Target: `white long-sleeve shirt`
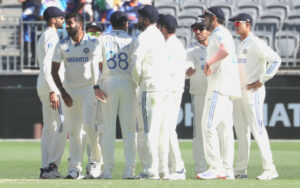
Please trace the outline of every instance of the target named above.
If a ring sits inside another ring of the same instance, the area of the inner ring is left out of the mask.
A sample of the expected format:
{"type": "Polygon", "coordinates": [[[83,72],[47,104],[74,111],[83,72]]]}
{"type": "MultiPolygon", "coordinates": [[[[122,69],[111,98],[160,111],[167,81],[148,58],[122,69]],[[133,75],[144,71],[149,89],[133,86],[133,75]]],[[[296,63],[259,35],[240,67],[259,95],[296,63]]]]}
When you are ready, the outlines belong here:
{"type": "Polygon", "coordinates": [[[64,62],[65,74],[65,79],[63,83],[65,87],[72,88],[76,88],[83,87],[96,84],[99,76],[99,66],[100,58],[99,41],[95,38],[88,35],[85,33],[80,43],[76,44],[73,41],[69,36],[59,41],[56,47],[52,61],[58,63],[64,62]]]}
{"type": "Polygon", "coordinates": [[[102,35],[99,39],[100,48],[101,52],[96,52],[101,54],[100,61],[103,62],[103,67],[101,76],[100,80],[111,79],[117,79],[133,81],[132,74],[132,63],[130,59],[131,53],[131,47],[132,37],[124,31],[118,30],[114,30],[107,34],[102,35]]]}
{"type": "Polygon", "coordinates": [[[168,58],[171,64],[170,65],[169,69],[171,78],[170,77],[170,81],[168,84],[168,89],[171,91],[182,91],[183,93],[185,81],[185,73],[187,68],[186,59],[186,53],[185,49],[180,41],[176,36],[177,35],[172,35],[166,40],[166,44],[168,56],[168,58]]]}
{"type": "Polygon", "coordinates": [[[218,26],[218,27],[214,29],[209,37],[206,61],[209,61],[216,53],[219,50],[221,43],[229,53],[225,58],[220,61],[213,64],[210,67],[212,74],[207,77],[208,83],[208,87],[207,91],[217,91],[222,94],[233,97],[240,97],[241,95],[240,86],[240,82],[238,66],[237,58],[233,38],[230,32],[226,28],[222,26],[218,26]]]}
{"type": "Polygon", "coordinates": [[[278,54],[273,50],[263,41],[259,38],[254,35],[255,34],[250,33],[248,37],[243,40],[239,45],[237,51],[240,72],[241,82],[241,86],[244,87],[248,84],[250,84],[259,80],[263,84],[274,76],[277,72],[281,64],[281,60],[278,54]]]}
{"type": "Polygon", "coordinates": [[[166,89],[169,77],[169,73],[168,69],[170,64],[167,58],[166,45],[165,40],[162,34],[155,25],[151,25],[146,28],[146,30],[141,33],[134,42],[132,58],[133,66],[133,77],[136,82],[140,84],[141,91],[165,91],[166,89]]]}
{"type": "Polygon", "coordinates": [[[187,50],[187,62],[188,68],[191,67],[196,70],[194,74],[192,76],[188,77],[190,80],[190,92],[191,94],[195,94],[205,96],[207,89],[207,78],[204,72],[204,66],[206,62],[206,57],[207,47],[203,45],[202,45],[198,42],[194,42],[187,50]]]}
{"type": "Polygon", "coordinates": [[[39,64],[40,70],[37,82],[37,89],[39,93],[39,94],[43,94],[47,95],[51,92],[54,92],[58,94],[59,92],[55,84],[51,75],[52,58],[54,53],[55,47],[57,44],[59,40],[57,32],[55,29],[48,27],[42,34],[39,39],[38,41],[36,51],[37,49],[37,57],[39,64]]]}

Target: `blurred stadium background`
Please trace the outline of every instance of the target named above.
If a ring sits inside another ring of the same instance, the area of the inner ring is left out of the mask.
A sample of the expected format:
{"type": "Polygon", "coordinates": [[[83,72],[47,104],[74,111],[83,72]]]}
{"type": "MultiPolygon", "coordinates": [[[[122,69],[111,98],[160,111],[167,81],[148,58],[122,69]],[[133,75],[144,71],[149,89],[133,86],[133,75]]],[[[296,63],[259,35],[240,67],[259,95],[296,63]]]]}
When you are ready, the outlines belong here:
{"type": "MultiPolygon", "coordinates": [[[[168,13],[174,15],[178,20],[179,26],[176,33],[186,48],[194,39],[190,25],[196,21],[198,16],[206,7],[215,6],[222,6],[227,18],[242,12],[246,12],[253,16],[254,20],[253,32],[268,43],[282,57],[282,64],[278,73],[273,79],[266,84],[267,92],[264,111],[264,119],[271,139],[300,139],[300,52],[299,48],[300,26],[300,0],[154,0],[153,3],[157,8],[160,13],[168,13]]],[[[25,21],[21,19],[22,7],[18,0],[0,0],[0,138],[30,138],[39,137],[38,133],[42,123],[42,119],[41,104],[39,100],[35,89],[38,72],[38,63],[36,58],[34,45],[40,35],[45,27],[45,22],[41,21],[25,21]],[[28,37],[33,41],[29,42],[24,42],[24,30],[25,26],[28,30],[28,37]]],[[[180,138],[192,139],[192,120],[191,101],[188,92],[189,83],[187,81],[182,103],[182,107],[179,119],[178,132],[180,138]]],[[[240,38],[235,34],[232,23],[226,22],[226,26],[231,30],[237,44],[240,38]]],[[[120,137],[120,129],[117,130],[118,137],[120,137]]]]}

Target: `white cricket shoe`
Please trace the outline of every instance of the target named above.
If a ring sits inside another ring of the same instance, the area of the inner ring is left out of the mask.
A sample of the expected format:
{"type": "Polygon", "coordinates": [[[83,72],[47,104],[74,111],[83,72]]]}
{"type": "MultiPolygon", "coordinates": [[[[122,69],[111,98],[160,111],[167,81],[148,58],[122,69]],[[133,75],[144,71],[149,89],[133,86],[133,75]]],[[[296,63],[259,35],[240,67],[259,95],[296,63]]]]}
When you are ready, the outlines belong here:
{"type": "Polygon", "coordinates": [[[46,172],[43,173],[42,176],[43,179],[58,179],[62,178],[61,174],[58,172],[57,167],[54,163],[51,163],[47,169],[46,172]]]}
{"type": "Polygon", "coordinates": [[[176,173],[171,173],[170,176],[170,180],[185,180],[186,179],[186,175],[185,174],[186,170],[183,168],[182,170],[178,171],[174,172],[176,173]]]}
{"type": "Polygon", "coordinates": [[[136,175],[135,177],[135,172],[134,168],[130,167],[127,167],[124,172],[123,177],[123,179],[137,179],[136,175]]]}
{"type": "Polygon", "coordinates": [[[90,167],[89,171],[88,175],[89,173],[89,178],[94,179],[99,178],[101,173],[101,165],[98,163],[90,163],[90,167]]]}
{"type": "Polygon", "coordinates": [[[170,180],[170,174],[168,173],[160,173],[159,176],[161,180],[170,180]]]}
{"type": "Polygon", "coordinates": [[[142,172],[139,176],[139,179],[143,179],[156,180],[160,180],[160,178],[158,174],[151,174],[142,172]]]}
{"type": "Polygon", "coordinates": [[[216,179],[226,179],[225,174],[217,172],[217,171],[210,169],[206,171],[198,174],[196,176],[197,179],[207,180],[216,179]]]}
{"type": "Polygon", "coordinates": [[[234,172],[231,170],[225,172],[225,176],[226,180],[234,180],[235,179],[234,172]]]}
{"type": "Polygon", "coordinates": [[[276,170],[275,169],[273,170],[265,170],[261,175],[257,176],[256,180],[257,179],[258,180],[271,180],[276,178],[279,177],[279,176],[276,170]]]}
{"type": "Polygon", "coordinates": [[[80,173],[74,170],[70,170],[68,174],[65,178],[66,179],[83,179],[84,177],[80,175],[80,173]]]}

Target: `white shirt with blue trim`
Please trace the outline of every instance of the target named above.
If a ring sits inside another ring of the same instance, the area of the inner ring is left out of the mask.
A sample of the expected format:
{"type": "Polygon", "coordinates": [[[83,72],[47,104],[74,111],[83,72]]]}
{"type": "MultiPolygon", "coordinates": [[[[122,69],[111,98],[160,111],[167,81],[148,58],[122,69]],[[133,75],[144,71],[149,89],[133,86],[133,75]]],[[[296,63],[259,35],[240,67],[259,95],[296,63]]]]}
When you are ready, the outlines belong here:
{"type": "Polygon", "coordinates": [[[256,36],[251,32],[248,37],[243,40],[239,45],[237,49],[237,53],[239,65],[241,80],[241,86],[244,87],[248,84],[250,84],[259,80],[263,84],[274,76],[277,72],[281,64],[281,60],[278,54],[272,49],[262,40],[256,36]]]}

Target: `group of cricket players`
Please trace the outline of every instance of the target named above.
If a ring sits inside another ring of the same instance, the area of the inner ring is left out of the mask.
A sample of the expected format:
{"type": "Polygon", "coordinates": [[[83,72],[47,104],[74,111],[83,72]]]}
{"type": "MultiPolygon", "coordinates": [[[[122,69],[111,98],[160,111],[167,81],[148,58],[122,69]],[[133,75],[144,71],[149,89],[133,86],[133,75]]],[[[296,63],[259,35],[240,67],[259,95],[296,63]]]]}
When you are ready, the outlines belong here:
{"type": "Polygon", "coordinates": [[[48,26],[39,39],[37,46],[37,53],[40,69],[37,85],[38,94],[42,103],[43,125],[41,141],[42,163],[40,178],[47,179],[63,178],[58,170],[68,137],[69,139],[69,164],[66,179],[111,179],[114,168],[114,148],[116,136],[116,122],[118,116],[121,128],[124,148],[125,164],[123,179],[186,180],[186,171],[179,147],[176,129],[185,79],[190,79],[190,91],[192,100],[194,119],[193,126],[193,150],[196,178],[205,180],[214,179],[246,179],[252,133],[260,150],[263,171],[256,179],[261,180],[269,180],[279,177],[274,165],[267,132],[263,122],[263,104],[265,96],[264,83],[275,75],[281,63],[280,57],[260,39],[251,32],[253,20],[250,15],[241,13],[229,19],[234,25],[236,32],[241,37],[241,42],[236,48],[230,31],[222,25],[226,20],[221,7],[212,7],[205,9],[201,18],[191,26],[195,40],[186,51],[176,35],[177,22],[175,17],[171,15],[158,14],[156,8],[150,5],[145,5],[138,10],[138,28],[140,32],[135,38],[127,34],[128,20],[126,13],[118,10],[112,14],[110,20],[113,30],[98,37],[87,34],[84,30],[84,18],[79,13],[69,13],[65,15],[56,7],[48,7],[43,14],[48,26]],[[238,151],[236,163],[234,168],[234,140],[233,125],[237,137],[238,151]],[[142,166],[142,171],[137,176],[135,172],[136,160],[136,150],[142,166]],[[88,163],[86,167],[86,175],[82,177],[82,163],[84,154],[88,156],[88,163]],[[63,28],[64,22],[67,33],[61,35],[57,30],[63,28]]]}

